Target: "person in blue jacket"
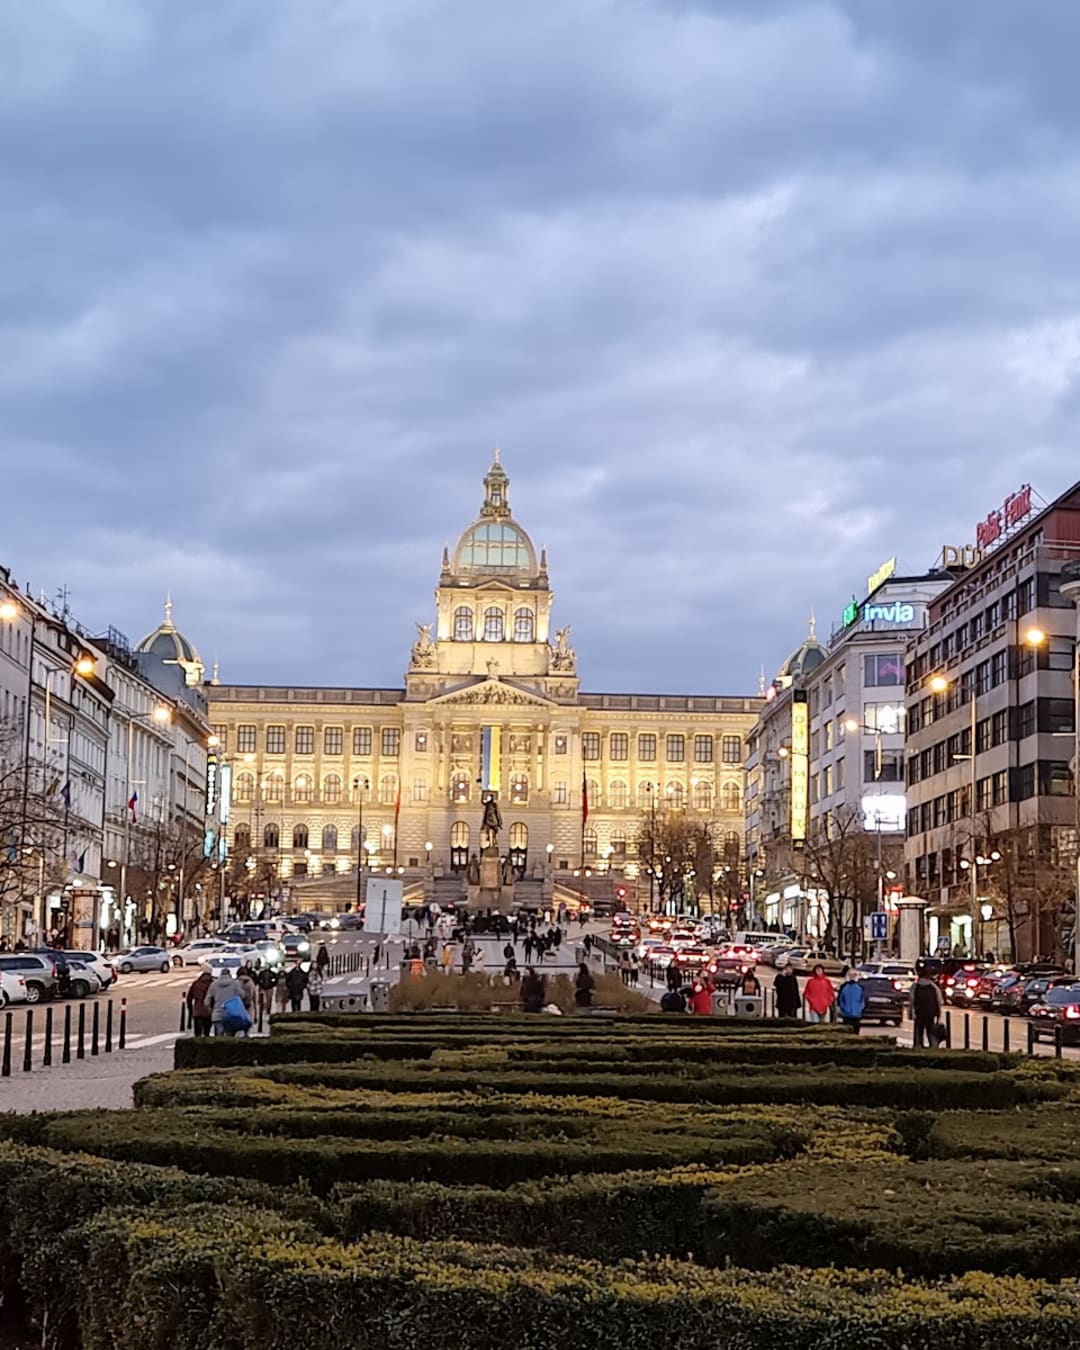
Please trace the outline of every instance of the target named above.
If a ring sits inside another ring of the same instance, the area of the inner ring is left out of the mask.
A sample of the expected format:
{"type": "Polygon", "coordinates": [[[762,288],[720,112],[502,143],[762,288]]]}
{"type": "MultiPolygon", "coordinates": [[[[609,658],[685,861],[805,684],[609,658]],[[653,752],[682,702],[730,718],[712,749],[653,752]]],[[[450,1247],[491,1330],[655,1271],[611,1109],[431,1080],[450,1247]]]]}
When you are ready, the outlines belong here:
{"type": "Polygon", "coordinates": [[[849,969],[844,983],[841,986],[837,999],[837,1010],[842,1021],[853,1028],[855,1034],[859,1034],[861,1020],[866,1004],[866,992],[855,971],[849,969]]]}

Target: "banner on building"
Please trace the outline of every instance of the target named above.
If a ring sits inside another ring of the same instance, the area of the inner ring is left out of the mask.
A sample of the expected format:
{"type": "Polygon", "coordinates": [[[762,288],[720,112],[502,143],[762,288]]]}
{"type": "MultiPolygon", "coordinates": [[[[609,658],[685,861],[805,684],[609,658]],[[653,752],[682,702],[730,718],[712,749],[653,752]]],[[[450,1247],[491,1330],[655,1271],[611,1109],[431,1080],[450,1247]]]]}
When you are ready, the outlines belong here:
{"type": "Polygon", "coordinates": [[[481,786],[483,790],[489,790],[496,793],[500,790],[501,768],[501,747],[502,727],[484,726],[481,733],[481,786]]]}
{"type": "Polygon", "coordinates": [[[792,709],[791,766],[791,836],[793,845],[797,848],[804,847],[807,839],[809,794],[809,716],[807,691],[795,690],[793,694],[792,709]]]}

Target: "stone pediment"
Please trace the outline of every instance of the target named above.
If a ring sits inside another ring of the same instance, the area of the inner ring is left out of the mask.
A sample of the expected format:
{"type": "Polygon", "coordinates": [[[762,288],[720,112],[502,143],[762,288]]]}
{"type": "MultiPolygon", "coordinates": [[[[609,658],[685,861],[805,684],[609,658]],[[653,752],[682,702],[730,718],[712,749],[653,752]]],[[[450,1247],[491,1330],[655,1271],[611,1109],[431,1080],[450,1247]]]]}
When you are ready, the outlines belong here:
{"type": "Polygon", "coordinates": [[[526,691],[499,679],[491,678],[428,700],[431,705],[452,706],[488,706],[492,705],[549,708],[557,707],[553,701],[531,692],[526,691]]]}

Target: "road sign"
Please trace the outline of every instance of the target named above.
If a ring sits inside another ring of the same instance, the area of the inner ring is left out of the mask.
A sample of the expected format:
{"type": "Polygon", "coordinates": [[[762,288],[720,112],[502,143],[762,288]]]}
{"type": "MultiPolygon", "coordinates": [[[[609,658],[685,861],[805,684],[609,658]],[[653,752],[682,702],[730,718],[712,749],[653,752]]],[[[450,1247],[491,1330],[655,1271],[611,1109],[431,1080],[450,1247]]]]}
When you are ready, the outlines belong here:
{"type": "Polygon", "coordinates": [[[883,942],[888,940],[889,928],[889,917],[887,912],[880,911],[869,914],[871,941],[883,942]]]}

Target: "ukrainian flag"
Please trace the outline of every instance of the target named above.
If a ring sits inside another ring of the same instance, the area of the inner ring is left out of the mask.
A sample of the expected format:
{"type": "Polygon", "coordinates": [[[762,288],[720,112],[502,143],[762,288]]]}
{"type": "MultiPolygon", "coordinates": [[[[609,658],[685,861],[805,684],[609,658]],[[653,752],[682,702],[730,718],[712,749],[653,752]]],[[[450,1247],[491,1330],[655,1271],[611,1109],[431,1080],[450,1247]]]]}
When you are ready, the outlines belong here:
{"type": "Polygon", "coordinates": [[[486,726],[481,729],[481,777],[483,789],[498,792],[500,788],[501,776],[501,727],[486,726]]]}

